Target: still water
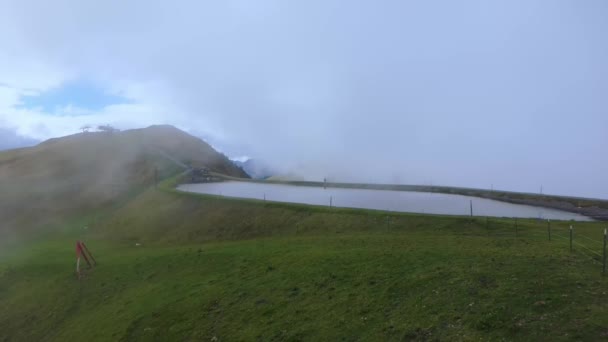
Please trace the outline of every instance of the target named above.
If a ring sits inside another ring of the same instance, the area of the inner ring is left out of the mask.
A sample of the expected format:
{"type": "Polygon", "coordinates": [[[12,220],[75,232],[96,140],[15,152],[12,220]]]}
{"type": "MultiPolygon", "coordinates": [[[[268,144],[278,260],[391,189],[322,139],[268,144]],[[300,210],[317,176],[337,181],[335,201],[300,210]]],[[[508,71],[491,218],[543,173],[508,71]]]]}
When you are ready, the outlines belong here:
{"type": "Polygon", "coordinates": [[[588,221],[592,219],[581,215],[558,210],[532,206],[515,204],[474,197],[447,194],[401,191],[357,189],[329,188],[260,183],[229,181],[213,183],[187,184],[180,185],[178,189],[182,191],[242,198],[265,199],[271,201],[321,205],[332,205],[337,207],[361,208],[404,212],[455,215],[470,215],[470,200],[473,204],[473,214],[476,216],[538,218],[546,219],[588,221]]]}

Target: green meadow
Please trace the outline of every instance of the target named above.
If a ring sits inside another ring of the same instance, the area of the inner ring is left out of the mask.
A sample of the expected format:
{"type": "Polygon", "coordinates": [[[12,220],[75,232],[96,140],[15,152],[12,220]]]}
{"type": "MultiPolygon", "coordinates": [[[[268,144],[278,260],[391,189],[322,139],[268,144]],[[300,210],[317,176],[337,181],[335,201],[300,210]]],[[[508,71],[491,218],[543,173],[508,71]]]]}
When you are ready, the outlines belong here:
{"type": "Polygon", "coordinates": [[[83,213],[41,234],[2,245],[0,252],[0,341],[64,341],[76,339],[94,341],[296,341],[511,340],[595,340],[608,338],[608,289],[601,262],[603,222],[575,223],[573,252],[569,250],[568,222],[552,222],[552,240],[548,239],[547,222],[507,219],[418,215],[276,203],[178,193],[170,180],[157,189],[151,188],[110,209],[83,213]],[[99,264],[78,279],[75,273],[75,240],[84,239],[99,264]]]}

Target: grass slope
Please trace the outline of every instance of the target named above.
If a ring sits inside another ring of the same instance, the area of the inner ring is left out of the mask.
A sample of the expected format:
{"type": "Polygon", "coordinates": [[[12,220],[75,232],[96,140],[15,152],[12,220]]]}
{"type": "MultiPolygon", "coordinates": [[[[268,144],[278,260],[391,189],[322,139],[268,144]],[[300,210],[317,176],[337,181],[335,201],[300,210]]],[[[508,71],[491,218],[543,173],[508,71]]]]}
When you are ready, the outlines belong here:
{"type": "MultiPolygon", "coordinates": [[[[553,222],[553,241],[547,241],[546,223],[519,219],[516,234],[513,220],[484,219],[383,213],[374,211],[315,207],[218,198],[212,196],[188,195],[165,189],[149,190],[117,209],[77,219],[63,229],[23,245],[6,246],[0,252],[0,341],[62,341],[76,339],[98,341],[123,341],[346,340],[567,340],[574,339],[595,340],[608,337],[606,282],[591,254],[577,245],[573,253],[568,250],[566,222],[553,222]],[[73,276],[75,239],[84,237],[100,264],[79,281],[73,276]]],[[[581,223],[576,226],[575,240],[599,252],[599,242],[583,241],[583,236],[600,239],[601,223],[581,223]]]]}

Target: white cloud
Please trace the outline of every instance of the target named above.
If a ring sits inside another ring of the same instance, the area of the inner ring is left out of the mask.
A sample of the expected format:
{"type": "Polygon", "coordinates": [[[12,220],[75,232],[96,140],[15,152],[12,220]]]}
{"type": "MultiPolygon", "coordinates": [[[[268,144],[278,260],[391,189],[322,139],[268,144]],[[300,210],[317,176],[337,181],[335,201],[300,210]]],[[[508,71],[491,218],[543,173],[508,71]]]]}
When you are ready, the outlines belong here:
{"type": "Polygon", "coordinates": [[[235,156],[237,157],[232,157],[231,160],[244,163],[245,162],[251,159],[250,157],[246,156],[235,156]]]}
{"type": "Polygon", "coordinates": [[[345,179],[445,184],[496,187],[533,191],[542,183],[548,191],[606,197],[608,165],[598,157],[608,143],[605,133],[608,83],[608,51],[604,43],[606,8],[594,0],[573,8],[562,3],[515,1],[501,3],[445,2],[441,5],[395,1],[231,1],[209,2],[104,1],[92,2],[71,0],[47,1],[6,1],[0,14],[0,121],[22,134],[40,139],[76,132],[81,125],[109,123],[125,129],[166,122],[203,136],[232,155],[249,155],[274,165],[296,168],[316,177],[326,174],[345,179]],[[115,105],[93,112],[75,108],[61,108],[53,116],[34,110],[16,109],[20,94],[41,92],[74,79],[91,79],[109,91],[133,100],[130,104],[115,105]],[[575,169],[572,165],[585,165],[585,170],[575,169]]]}

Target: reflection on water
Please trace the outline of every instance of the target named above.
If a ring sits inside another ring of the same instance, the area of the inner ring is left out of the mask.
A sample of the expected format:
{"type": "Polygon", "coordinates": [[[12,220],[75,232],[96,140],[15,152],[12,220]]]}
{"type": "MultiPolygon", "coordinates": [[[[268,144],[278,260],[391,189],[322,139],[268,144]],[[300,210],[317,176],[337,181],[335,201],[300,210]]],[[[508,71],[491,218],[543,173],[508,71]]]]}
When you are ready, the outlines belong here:
{"type": "Polygon", "coordinates": [[[473,214],[478,216],[536,218],[563,220],[590,221],[590,218],[577,214],[553,209],[515,204],[468,196],[433,193],[381,190],[328,188],[259,183],[229,181],[225,182],[193,184],[182,184],[177,188],[183,191],[243,198],[264,199],[270,201],[287,202],[320,205],[331,205],[339,207],[361,208],[418,213],[457,215],[470,215],[470,200],[473,205],[473,214]]]}

